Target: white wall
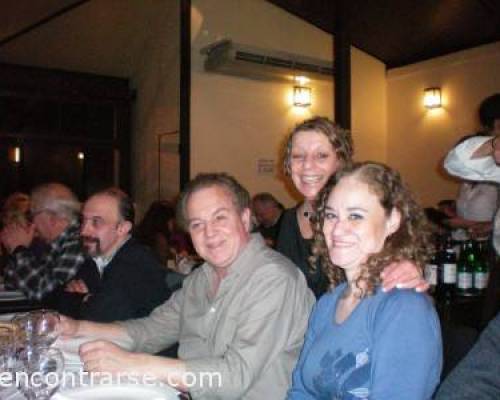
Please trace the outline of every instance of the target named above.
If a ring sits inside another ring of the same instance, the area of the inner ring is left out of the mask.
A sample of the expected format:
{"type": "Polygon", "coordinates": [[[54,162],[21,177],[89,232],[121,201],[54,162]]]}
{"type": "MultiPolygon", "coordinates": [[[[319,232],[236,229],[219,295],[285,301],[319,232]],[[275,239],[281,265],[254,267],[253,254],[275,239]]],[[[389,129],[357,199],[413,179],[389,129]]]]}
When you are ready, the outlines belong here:
{"type": "Polygon", "coordinates": [[[443,198],[455,198],[458,188],[458,182],[446,175],[441,166],[443,157],[458,139],[479,129],[477,112],[480,102],[489,95],[500,92],[500,42],[460,52],[389,71],[388,76],[388,125],[389,137],[387,149],[388,163],[399,170],[419,197],[423,205],[432,205],[443,198]],[[444,105],[441,110],[427,110],[422,106],[424,88],[433,86],[441,87],[444,105]]]}
{"type": "MultiPolygon", "coordinates": [[[[230,76],[207,73],[203,71],[204,56],[200,55],[201,48],[222,38],[228,38],[240,43],[268,49],[279,50],[322,59],[331,60],[332,52],[332,39],[330,35],[263,0],[192,0],[193,24],[197,32],[193,38],[192,49],[191,130],[191,174],[210,171],[226,171],[238,178],[251,192],[268,191],[274,194],[287,205],[293,204],[294,200],[281,179],[280,148],[287,133],[294,125],[306,118],[316,115],[333,116],[333,87],[331,82],[312,81],[313,103],[308,110],[293,108],[288,100],[294,83],[266,82],[230,76]],[[269,159],[276,161],[276,173],[271,175],[258,175],[256,162],[260,159],[269,159]]],[[[353,50],[352,72],[353,130],[359,156],[380,159],[385,158],[385,70],[383,64],[357,50],[353,50]]]]}

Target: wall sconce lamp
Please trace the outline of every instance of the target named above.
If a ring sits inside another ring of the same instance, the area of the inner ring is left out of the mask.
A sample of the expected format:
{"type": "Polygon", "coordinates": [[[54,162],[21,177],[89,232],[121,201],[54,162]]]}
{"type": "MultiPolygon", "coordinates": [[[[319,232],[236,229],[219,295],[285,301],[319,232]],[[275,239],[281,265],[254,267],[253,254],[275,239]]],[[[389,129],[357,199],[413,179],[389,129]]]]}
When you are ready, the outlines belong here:
{"type": "Polygon", "coordinates": [[[77,156],[78,160],[84,160],[85,156],[84,152],[81,152],[81,151],[77,153],[77,156]]]}
{"type": "Polygon", "coordinates": [[[437,87],[430,87],[432,88],[428,88],[424,89],[424,106],[429,109],[439,108],[442,106],[441,97],[441,89],[437,87]]]}
{"type": "Polygon", "coordinates": [[[311,92],[312,92],[310,87],[302,86],[294,86],[293,91],[293,102],[294,106],[303,107],[309,107],[311,104],[311,92]]]}
{"type": "Polygon", "coordinates": [[[13,146],[15,147],[10,147],[8,151],[8,157],[9,161],[13,163],[18,164],[21,162],[21,147],[17,146],[13,146]]]}

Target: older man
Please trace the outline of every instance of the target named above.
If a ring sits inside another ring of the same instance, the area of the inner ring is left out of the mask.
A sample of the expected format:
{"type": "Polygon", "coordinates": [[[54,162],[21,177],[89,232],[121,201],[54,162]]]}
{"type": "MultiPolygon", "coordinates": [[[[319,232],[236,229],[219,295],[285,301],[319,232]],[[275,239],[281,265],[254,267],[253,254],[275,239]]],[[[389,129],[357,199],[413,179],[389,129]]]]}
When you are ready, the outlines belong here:
{"type": "Polygon", "coordinates": [[[156,259],[150,249],[136,242],[131,236],[135,213],[132,199],[122,191],[116,188],[110,188],[92,195],[85,203],[82,212],[81,235],[84,248],[87,254],[91,256],[97,266],[100,276],[98,287],[90,291],[84,281],[76,279],[67,284],[67,292],[79,293],[85,297],[77,317],[94,321],[106,322],[144,317],[171,295],[166,285],[166,272],[156,259]]]}
{"type": "Polygon", "coordinates": [[[303,275],[288,259],[267,247],[259,234],[250,235],[250,199],[247,191],[233,178],[225,174],[203,174],[195,178],[182,194],[179,205],[180,219],[191,234],[194,246],[205,263],[185,280],[183,287],[167,302],[153,311],[149,317],[119,324],[97,324],[84,321],[63,320],[63,332],[67,334],[96,334],[108,339],[132,338],[136,351],[154,353],[177,341],[179,342],[179,360],[127,352],[108,342],[102,341],[87,343],[81,347],[80,354],[88,371],[126,372],[154,376],[188,390],[194,399],[283,399],[290,383],[292,370],[298,357],[314,297],[308,288],[303,275]],[[219,384],[209,385],[201,379],[205,373],[219,374],[219,384]],[[188,373],[196,378],[187,385],[183,378],[188,373]]]}
{"type": "Polygon", "coordinates": [[[78,271],[84,263],[85,259],[80,243],[78,219],[80,208],[80,203],[70,189],[63,185],[56,183],[49,183],[36,187],[31,193],[31,215],[33,222],[30,226],[10,225],[4,228],[0,235],[0,239],[11,255],[4,272],[7,287],[20,289],[29,299],[40,300],[72,278],[78,271]],[[47,252],[38,257],[30,247],[35,234],[50,246],[47,252]]]}

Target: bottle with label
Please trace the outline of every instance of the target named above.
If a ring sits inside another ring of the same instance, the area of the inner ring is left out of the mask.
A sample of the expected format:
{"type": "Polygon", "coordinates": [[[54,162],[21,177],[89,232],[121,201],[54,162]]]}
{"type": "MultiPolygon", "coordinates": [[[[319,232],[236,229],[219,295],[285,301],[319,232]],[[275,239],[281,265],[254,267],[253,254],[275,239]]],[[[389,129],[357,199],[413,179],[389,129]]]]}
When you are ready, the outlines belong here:
{"type": "Polygon", "coordinates": [[[456,272],[457,268],[456,255],[454,247],[450,237],[448,237],[443,248],[440,252],[439,263],[438,285],[437,296],[442,303],[451,303],[451,299],[455,290],[456,284],[457,274],[456,272]]]}
{"type": "Polygon", "coordinates": [[[476,264],[477,258],[474,248],[473,241],[469,239],[463,243],[457,265],[457,285],[456,283],[457,294],[464,296],[468,296],[473,294],[473,275],[476,264]]]}
{"type": "Polygon", "coordinates": [[[425,264],[424,276],[427,282],[430,286],[429,291],[430,294],[433,294],[436,290],[438,283],[438,252],[436,251],[426,265],[425,264]]]}
{"type": "Polygon", "coordinates": [[[488,285],[489,274],[488,259],[487,254],[488,248],[487,250],[488,243],[485,241],[478,241],[477,244],[477,252],[478,256],[473,273],[473,285],[474,291],[478,294],[483,294],[486,289],[488,285]]]}

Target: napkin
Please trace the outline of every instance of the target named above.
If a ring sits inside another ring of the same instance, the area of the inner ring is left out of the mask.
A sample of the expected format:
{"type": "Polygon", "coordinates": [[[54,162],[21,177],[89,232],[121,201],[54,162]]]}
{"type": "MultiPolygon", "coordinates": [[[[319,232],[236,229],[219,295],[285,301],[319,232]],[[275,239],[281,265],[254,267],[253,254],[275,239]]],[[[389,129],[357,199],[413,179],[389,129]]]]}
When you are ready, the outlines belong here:
{"type": "MultiPolygon", "coordinates": [[[[53,345],[53,346],[61,351],[64,357],[65,364],[65,368],[70,369],[79,369],[82,365],[79,354],[79,349],[82,344],[92,341],[101,339],[99,337],[91,336],[75,336],[73,337],[59,337],[53,345]]],[[[132,347],[132,340],[130,339],[127,340],[121,339],[119,340],[113,340],[112,342],[125,349],[129,351],[132,347]]]]}

